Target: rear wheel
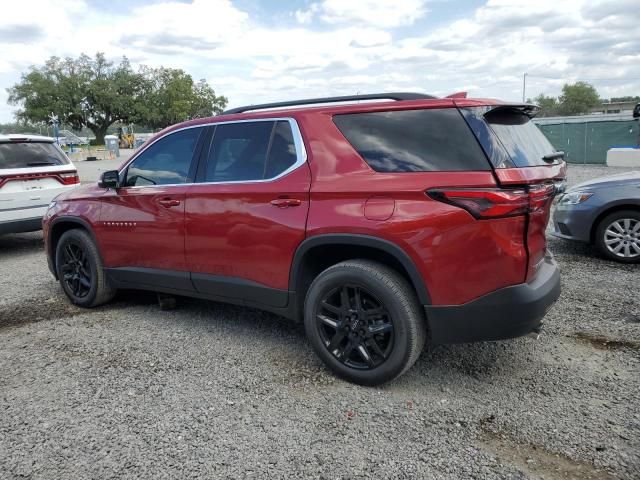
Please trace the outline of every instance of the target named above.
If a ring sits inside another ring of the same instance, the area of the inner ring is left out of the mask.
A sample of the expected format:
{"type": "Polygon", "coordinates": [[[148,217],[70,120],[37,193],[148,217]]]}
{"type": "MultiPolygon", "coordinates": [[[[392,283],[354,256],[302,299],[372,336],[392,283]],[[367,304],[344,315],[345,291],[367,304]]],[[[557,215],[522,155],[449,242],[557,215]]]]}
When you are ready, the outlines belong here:
{"type": "Polygon", "coordinates": [[[623,210],[611,214],[602,219],[596,230],[595,244],[601,254],[607,258],[620,262],[627,263],[640,263],[640,212],[632,210],[623,210]]]}
{"type": "Polygon", "coordinates": [[[64,292],[73,303],[82,307],[94,307],[105,303],[112,299],[116,291],[109,285],[104,272],[102,262],[96,246],[87,232],[79,229],[73,229],[64,233],[58,242],[56,250],[56,267],[59,280],[64,292]]]}
{"type": "Polygon", "coordinates": [[[323,272],[314,280],[307,294],[305,305],[305,330],[316,352],[329,368],[338,375],[352,382],[365,385],[377,385],[398,377],[412,366],[419,356],[426,340],[426,327],[422,310],[410,285],[400,274],[383,264],[366,260],[351,260],[334,265],[323,272]]]}

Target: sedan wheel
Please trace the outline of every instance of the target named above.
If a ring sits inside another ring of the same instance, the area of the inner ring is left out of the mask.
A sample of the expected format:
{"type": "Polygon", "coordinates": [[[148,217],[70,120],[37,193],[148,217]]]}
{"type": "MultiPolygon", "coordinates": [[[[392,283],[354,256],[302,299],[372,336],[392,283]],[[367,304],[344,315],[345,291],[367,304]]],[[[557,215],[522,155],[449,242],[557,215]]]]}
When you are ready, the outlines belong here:
{"type": "Polygon", "coordinates": [[[602,255],[612,260],[624,263],[640,263],[640,212],[632,210],[624,210],[610,214],[600,221],[596,229],[595,236],[595,244],[602,255]]]}
{"type": "Polygon", "coordinates": [[[640,255],[640,221],[632,218],[623,218],[610,223],[605,231],[605,237],[604,241],[607,249],[615,255],[625,258],[632,258],[640,255]]]}

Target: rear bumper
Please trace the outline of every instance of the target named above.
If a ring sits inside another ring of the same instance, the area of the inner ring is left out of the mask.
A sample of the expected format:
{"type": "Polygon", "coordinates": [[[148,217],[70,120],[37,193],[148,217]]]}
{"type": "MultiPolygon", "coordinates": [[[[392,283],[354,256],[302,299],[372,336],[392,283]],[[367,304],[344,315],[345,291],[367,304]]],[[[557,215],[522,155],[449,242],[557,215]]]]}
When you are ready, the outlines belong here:
{"type": "Polygon", "coordinates": [[[523,336],[540,328],[544,316],[552,304],[560,297],[560,275],[556,264],[552,257],[548,255],[533,282],[511,286],[497,290],[465,304],[452,306],[424,306],[430,330],[432,343],[439,344],[497,340],[523,336]]]}
{"type": "Polygon", "coordinates": [[[39,217],[23,219],[4,221],[0,221],[0,234],[29,232],[37,231],[42,229],[42,216],[39,217]]]}

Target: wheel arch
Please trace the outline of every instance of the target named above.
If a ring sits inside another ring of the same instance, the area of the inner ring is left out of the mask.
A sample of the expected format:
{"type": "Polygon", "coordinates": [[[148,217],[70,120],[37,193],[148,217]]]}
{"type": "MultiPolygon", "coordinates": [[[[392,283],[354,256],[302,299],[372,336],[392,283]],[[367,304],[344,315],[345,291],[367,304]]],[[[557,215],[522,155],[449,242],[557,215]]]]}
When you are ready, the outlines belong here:
{"type": "Polygon", "coordinates": [[[609,215],[618,211],[631,210],[640,213],[640,202],[636,203],[627,202],[617,203],[617,204],[608,206],[601,212],[597,215],[592,224],[590,230],[590,243],[593,244],[595,243],[595,238],[597,229],[600,223],[603,219],[609,215]]]}
{"type": "Polygon", "coordinates": [[[431,300],[425,284],[414,262],[405,251],[395,244],[387,240],[377,237],[359,234],[322,234],[305,239],[299,246],[294,256],[289,279],[290,291],[295,292],[295,315],[298,319],[303,310],[306,293],[314,278],[322,271],[331,266],[348,259],[369,259],[378,261],[393,268],[405,277],[413,288],[421,304],[426,305],[431,304],[431,300]]]}
{"type": "Polygon", "coordinates": [[[58,278],[57,274],[55,254],[58,242],[64,233],[73,229],[84,229],[91,237],[99,252],[98,243],[91,225],[85,220],[79,217],[65,216],[54,218],[48,231],[47,246],[48,244],[47,254],[52,272],[56,279],[58,278]]]}

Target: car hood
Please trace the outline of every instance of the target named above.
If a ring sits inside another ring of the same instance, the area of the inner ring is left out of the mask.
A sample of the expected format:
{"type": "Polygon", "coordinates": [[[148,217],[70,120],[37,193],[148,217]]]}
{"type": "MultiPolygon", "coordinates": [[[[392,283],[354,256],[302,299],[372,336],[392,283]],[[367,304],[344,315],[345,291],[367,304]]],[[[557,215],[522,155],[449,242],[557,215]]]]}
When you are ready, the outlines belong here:
{"type": "Polygon", "coordinates": [[[65,191],[56,197],[54,201],[69,201],[100,197],[105,193],[107,189],[98,187],[97,182],[95,183],[85,184],[73,189],[65,191]]]}
{"type": "Polygon", "coordinates": [[[620,174],[603,177],[580,183],[568,189],[567,191],[574,191],[588,189],[593,189],[608,188],[620,186],[632,185],[636,184],[640,185],[640,171],[636,172],[631,172],[620,174]]]}

